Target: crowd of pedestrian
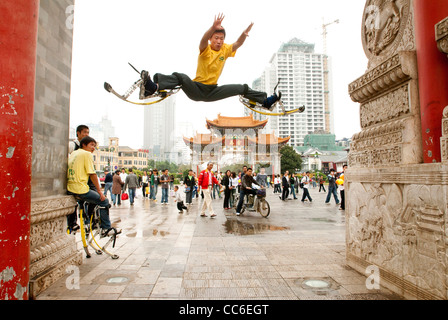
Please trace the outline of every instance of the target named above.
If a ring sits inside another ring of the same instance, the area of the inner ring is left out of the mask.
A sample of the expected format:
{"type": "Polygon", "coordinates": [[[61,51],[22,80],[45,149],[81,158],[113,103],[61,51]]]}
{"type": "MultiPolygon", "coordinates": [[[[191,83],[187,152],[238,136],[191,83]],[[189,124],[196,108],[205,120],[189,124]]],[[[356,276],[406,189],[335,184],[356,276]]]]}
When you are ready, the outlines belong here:
{"type": "MultiPolygon", "coordinates": [[[[171,197],[176,204],[180,214],[193,205],[193,200],[201,197],[203,201],[199,214],[204,218],[209,213],[212,218],[216,216],[212,204],[212,200],[221,199],[224,210],[236,208],[236,215],[240,214],[244,199],[246,194],[256,192],[251,187],[255,184],[263,188],[273,188],[273,193],[277,193],[282,201],[299,199],[299,194],[302,189],[301,202],[313,202],[309,189],[319,187],[318,192],[327,192],[325,203],[329,204],[333,196],[336,205],[340,205],[340,210],[345,210],[344,176],[347,165],[343,165],[343,172],[339,175],[334,169],[330,169],[328,176],[320,175],[311,176],[309,172],[297,174],[286,171],[281,175],[268,175],[262,167],[258,173],[244,165],[238,173],[228,170],[224,172],[213,172],[213,163],[209,162],[206,168],[197,175],[191,168],[186,175],[179,179],[179,184],[174,185],[174,175],[169,173],[169,169],[157,170],[159,169],[146,170],[141,173],[136,174],[133,169],[123,169],[110,172],[106,167],[104,181],[104,190],[101,189],[99,179],[91,168],[85,173],[82,182],[78,181],[79,177],[70,177],[71,167],[75,166],[73,152],[79,149],[87,151],[84,158],[93,167],[91,155],[97,142],[88,136],[89,130],[87,126],[80,125],[77,129],[77,139],[70,143],[70,152],[68,182],[69,193],[83,198],[94,206],[99,204],[103,208],[101,215],[105,222],[103,228],[107,230],[110,226],[108,211],[111,206],[120,206],[129,199],[129,205],[133,206],[136,198],[140,198],[140,192],[142,198],[156,203],[159,187],[161,191],[160,204],[168,205],[171,197]],[[325,187],[326,181],[328,181],[328,193],[325,187]],[[78,190],[89,192],[82,194],[78,190]],[[239,201],[235,203],[237,193],[239,201]],[[107,197],[110,192],[111,202],[107,197]],[[340,200],[338,196],[338,188],[340,192],[340,200]],[[88,143],[91,149],[86,148],[88,143]],[[138,193],[137,189],[141,189],[138,193]]],[[[76,210],[67,220],[68,225],[76,229],[76,210]]]]}
{"type": "MultiPolygon", "coordinates": [[[[188,174],[181,178],[178,185],[174,186],[174,176],[165,169],[160,174],[157,169],[142,172],[138,178],[131,169],[118,171],[111,173],[105,170],[105,195],[111,189],[111,198],[113,206],[120,205],[123,193],[127,193],[132,206],[137,196],[136,188],[141,188],[142,198],[157,202],[156,196],[160,187],[162,195],[159,201],[164,205],[168,204],[171,197],[176,202],[180,213],[193,204],[194,199],[204,198],[204,204],[201,210],[201,216],[206,216],[207,209],[212,217],[216,216],[211,205],[213,200],[220,199],[224,210],[235,208],[238,215],[238,206],[235,202],[235,196],[243,193],[243,179],[247,172],[247,166],[237,173],[226,169],[225,173],[212,171],[213,163],[209,162],[205,170],[201,171],[198,176],[192,169],[188,170],[188,174]]],[[[261,168],[259,173],[251,171],[251,176],[258,185],[267,188],[272,188],[273,193],[279,193],[279,198],[283,201],[299,199],[303,202],[313,202],[310,190],[318,188],[318,192],[327,192],[327,197],[325,203],[329,204],[332,196],[334,198],[336,205],[340,205],[340,210],[345,210],[344,184],[336,182],[343,180],[344,172],[337,174],[334,169],[330,169],[330,173],[326,176],[322,175],[312,175],[308,172],[297,174],[286,171],[281,175],[270,176],[265,173],[265,169],[261,168]],[[328,181],[327,191],[325,186],[328,181]],[[301,198],[298,196],[302,193],[301,198]],[[338,189],[340,193],[338,197],[338,189]]],[[[348,165],[344,165],[343,170],[345,171],[348,165]]]]}

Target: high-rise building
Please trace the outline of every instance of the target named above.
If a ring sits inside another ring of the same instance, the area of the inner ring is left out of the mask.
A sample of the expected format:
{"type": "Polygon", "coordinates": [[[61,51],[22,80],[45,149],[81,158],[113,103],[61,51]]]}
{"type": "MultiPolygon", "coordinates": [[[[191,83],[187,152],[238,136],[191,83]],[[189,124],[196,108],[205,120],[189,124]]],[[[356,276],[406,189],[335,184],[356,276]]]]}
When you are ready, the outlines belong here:
{"type": "Polygon", "coordinates": [[[172,96],[161,102],[148,106],[144,110],[144,126],[143,149],[149,149],[151,158],[160,161],[166,160],[172,162],[178,162],[178,153],[175,148],[176,139],[175,126],[175,117],[176,97],[172,96]]]}
{"type": "MultiPolygon", "coordinates": [[[[325,70],[325,55],[314,52],[314,45],[295,38],[281,45],[278,51],[272,57],[262,76],[253,82],[254,89],[272,93],[279,79],[280,79],[278,90],[282,92],[282,100],[286,110],[290,110],[305,105],[307,109],[302,113],[298,113],[287,116],[271,117],[266,130],[270,131],[274,130],[276,135],[283,137],[291,136],[289,146],[303,146],[305,136],[318,131],[326,131],[334,134],[334,125],[331,95],[331,80],[328,85],[328,92],[325,91],[325,73],[331,69],[325,70]],[[329,95],[329,104],[327,113],[325,103],[325,92],[329,95]],[[328,119],[326,124],[326,114],[328,119]]],[[[266,116],[254,115],[258,119],[262,119],[266,116]]],[[[246,109],[246,115],[250,111],[246,109]]]]}

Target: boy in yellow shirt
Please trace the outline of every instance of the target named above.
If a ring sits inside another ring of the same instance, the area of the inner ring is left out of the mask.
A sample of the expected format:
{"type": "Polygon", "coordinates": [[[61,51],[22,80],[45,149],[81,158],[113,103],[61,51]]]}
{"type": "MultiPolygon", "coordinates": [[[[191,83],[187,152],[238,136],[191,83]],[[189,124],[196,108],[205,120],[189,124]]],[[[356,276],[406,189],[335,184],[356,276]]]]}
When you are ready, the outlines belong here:
{"type": "Polygon", "coordinates": [[[198,60],[197,70],[195,79],[191,80],[187,75],[180,73],[174,73],[171,75],[165,75],[158,73],[154,75],[154,82],[150,77],[148,71],[143,70],[140,75],[144,81],[140,89],[140,99],[144,99],[159,90],[173,89],[180,86],[187,96],[194,101],[202,101],[211,102],[227,98],[232,96],[241,95],[252,101],[262,104],[264,108],[272,111],[275,103],[280,99],[276,94],[268,97],[266,93],[253,90],[246,84],[243,85],[237,84],[218,86],[217,82],[223,70],[227,58],[234,57],[238,48],[242,46],[248,36],[253,24],[252,22],[247,29],[243,32],[236,42],[230,45],[223,42],[226,35],[225,30],[221,25],[225,15],[219,14],[214,20],[212,27],[205,33],[201,40],[199,48],[200,52],[198,60]]]}
{"type": "Polygon", "coordinates": [[[102,236],[110,236],[117,232],[116,229],[112,228],[109,217],[109,208],[110,206],[108,200],[101,191],[98,178],[94,169],[92,152],[95,150],[96,145],[96,141],[88,135],[80,140],[81,148],[71,153],[68,161],[67,182],[67,193],[70,195],[74,195],[77,200],[98,205],[101,206],[100,213],[102,236]],[[89,178],[93,183],[97,191],[91,190],[88,184],[89,178]]]}

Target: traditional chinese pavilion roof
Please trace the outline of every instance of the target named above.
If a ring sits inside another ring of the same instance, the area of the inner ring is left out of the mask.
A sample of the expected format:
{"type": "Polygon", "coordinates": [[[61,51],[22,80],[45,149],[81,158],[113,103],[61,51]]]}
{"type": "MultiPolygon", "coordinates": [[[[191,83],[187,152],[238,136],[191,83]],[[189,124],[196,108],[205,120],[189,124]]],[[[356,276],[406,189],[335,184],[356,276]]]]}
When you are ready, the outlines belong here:
{"type": "MultiPolygon", "coordinates": [[[[203,134],[197,133],[195,137],[189,138],[183,137],[184,142],[187,146],[198,145],[204,146],[211,145],[215,144],[224,146],[226,137],[219,138],[211,135],[212,134],[203,134]]],[[[283,145],[289,142],[290,137],[283,138],[275,136],[274,134],[259,134],[254,138],[248,137],[247,139],[251,142],[256,144],[273,145],[283,145]]]]}
{"type": "Polygon", "coordinates": [[[249,136],[248,140],[257,144],[273,145],[277,144],[278,145],[283,145],[289,142],[289,141],[291,137],[290,136],[285,138],[278,137],[273,134],[260,134],[255,138],[250,138],[249,136]]]}
{"type": "Polygon", "coordinates": [[[206,125],[207,129],[210,129],[211,127],[224,128],[256,128],[260,127],[263,128],[267,124],[268,120],[259,121],[254,119],[252,115],[245,117],[229,117],[221,116],[221,114],[218,114],[218,118],[213,121],[206,119],[207,124],[206,125]]]}
{"type": "Polygon", "coordinates": [[[205,134],[197,133],[195,137],[191,138],[189,138],[183,137],[184,142],[188,145],[196,145],[200,144],[201,145],[222,144],[224,140],[224,137],[220,138],[218,138],[210,134],[205,134]]]}

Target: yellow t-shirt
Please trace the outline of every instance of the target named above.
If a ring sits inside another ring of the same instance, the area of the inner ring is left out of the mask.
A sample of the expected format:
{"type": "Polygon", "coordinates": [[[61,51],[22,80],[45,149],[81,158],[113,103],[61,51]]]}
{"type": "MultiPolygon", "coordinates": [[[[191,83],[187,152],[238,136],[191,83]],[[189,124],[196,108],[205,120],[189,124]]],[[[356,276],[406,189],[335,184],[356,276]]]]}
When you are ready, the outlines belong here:
{"type": "Polygon", "coordinates": [[[89,178],[89,174],[93,174],[96,173],[94,169],[92,153],[81,149],[79,149],[71,153],[68,161],[67,182],[67,190],[73,193],[78,194],[86,194],[89,190],[88,182],[89,178]]]}
{"type": "Polygon", "coordinates": [[[233,46],[228,44],[224,44],[219,51],[212,50],[210,44],[209,44],[205,50],[199,55],[198,62],[196,77],[193,81],[208,85],[216,85],[224,67],[227,58],[235,56],[236,51],[233,51],[233,46]]]}

